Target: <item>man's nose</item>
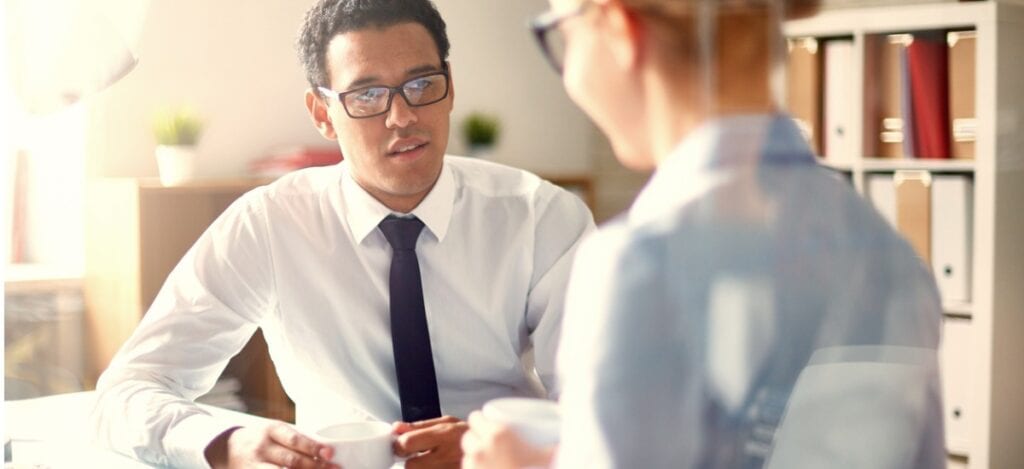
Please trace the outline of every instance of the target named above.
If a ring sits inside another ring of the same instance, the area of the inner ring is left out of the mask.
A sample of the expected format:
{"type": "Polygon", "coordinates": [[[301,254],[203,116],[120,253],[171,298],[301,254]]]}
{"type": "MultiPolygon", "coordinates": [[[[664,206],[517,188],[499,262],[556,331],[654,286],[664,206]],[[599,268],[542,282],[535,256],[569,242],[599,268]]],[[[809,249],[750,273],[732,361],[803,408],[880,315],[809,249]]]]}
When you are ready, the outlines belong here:
{"type": "Polygon", "coordinates": [[[412,108],[401,94],[396,94],[393,98],[390,109],[387,115],[386,124],[387,128],[404,128],[417,122],[417,117],[412,108]]]}

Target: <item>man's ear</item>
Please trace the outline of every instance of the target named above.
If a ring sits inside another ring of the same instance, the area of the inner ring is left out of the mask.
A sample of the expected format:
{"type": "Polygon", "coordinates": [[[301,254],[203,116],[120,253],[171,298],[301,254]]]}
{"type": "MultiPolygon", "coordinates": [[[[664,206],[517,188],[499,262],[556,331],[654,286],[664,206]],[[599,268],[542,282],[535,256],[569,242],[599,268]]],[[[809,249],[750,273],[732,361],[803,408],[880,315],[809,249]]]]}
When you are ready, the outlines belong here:
{"type": "Polygon", "coordinates": [[[611,0],[605,4],[607,29],[609,36],[609,41],[611,52],[615,61],[625,69],[635,69],[641,62],[643,58],[645,37],[644,32],[644,25],[639,15],[635,12],[616,0],[611,0]]]}
{"type": "Polygon", "coordinates": [[[328,113],[327,103],[321,97],[313,88],[308,88],[305,94],[305,103],[311,119],[319,132],[328,140],[337,140],[337,135],[328,113]]]}

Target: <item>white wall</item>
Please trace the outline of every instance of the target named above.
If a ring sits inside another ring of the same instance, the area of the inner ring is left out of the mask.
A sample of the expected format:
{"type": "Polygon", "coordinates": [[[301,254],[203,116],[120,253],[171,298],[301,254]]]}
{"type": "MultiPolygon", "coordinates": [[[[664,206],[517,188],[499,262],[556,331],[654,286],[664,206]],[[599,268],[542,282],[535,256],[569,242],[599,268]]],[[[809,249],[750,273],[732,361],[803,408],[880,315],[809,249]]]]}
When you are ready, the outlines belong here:
{"type": "Polygon", "coordinates": [[[294,37],[309,2],[290,0],[265,0],[246,2],[238,0],[154,0],[150,6],[140,43],[140,63],[128,76],[93,100],[88,165],[92,174],[103,176],[156,176],[154,145],[149,126],[155,112],[164,107],[185,103],[192,105],[208,124],[200,143],[201,160],[199,170],[201,176],[243,175],[248,160],[262,155],[270,146],[295,143],[326,143],[310,125],[302,100],[305,82],[294,52],[294,37]]]}
{"type": "Polygon", "coordinates": [[[474,110],[490,112],[499,116],[502,123],[502,132],[497,150],[497,160],[538,171],[559,172],[581,172],[591,170],[592,123],[570,101],[563,90],[559,77],[545,61],[526,25],[532,17],[547,10],[547,0],[434,0],[448,24],[449,39],[452,44],[451,59],[457,93],[454,112],[451,151],[464,152],[466,147],[457,132],[461,119],[474,110]]]}
{"type": "MultiPolygon", "coordinates": [[[[301,99],[306,86],[294,49],[294,37],[310,1],[284,0],[153,0],[140,41],[141,63],[124,79],[91,100],[88,158],[88,173],[100,176],[155,176],[154,143],[148,126],[156,109],[181,103],[191,104],[209,123],[200,143],[201,160],[199,170],[200,176],[229,176],[245,174],[246,163],[276,145],[299,144],[328,144],[312,128],[301,99]]],[[[449,152],[461,153],[465,150],[458,132],[459,120],[472,110],[489,111],[501,117],[503,126],[497,160],[541,171],[568,172],[589,170],[590,122],[567,100],[557,77],[544,62],[525,25],[528,18],[548,7],[544,0],[436,0],[448,24],[457,94],[449,152]]]]}

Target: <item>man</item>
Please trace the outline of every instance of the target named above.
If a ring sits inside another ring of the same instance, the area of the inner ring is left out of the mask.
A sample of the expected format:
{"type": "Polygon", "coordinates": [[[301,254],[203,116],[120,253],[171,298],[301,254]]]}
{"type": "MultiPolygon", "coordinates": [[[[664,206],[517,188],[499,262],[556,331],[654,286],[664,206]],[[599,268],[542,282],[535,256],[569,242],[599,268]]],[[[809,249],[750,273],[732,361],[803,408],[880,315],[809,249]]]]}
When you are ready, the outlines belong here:
{"type": "Polygon", "coordinates": [[[405,467],[458,467],[459,440],[466,427],[461,420],[489,399],[510,395],[555,397],[553,359],[559,333],[564,289],[576,244],[594,224],[584,205],[570,194],[525,172],[475,160],[444,156],[455,89],[451,80],[445,24],[429,0],[321,0],[307,13],[298,48],[311,85],[304,100],[317,129],[328,139],[336,140],[346,159],[340,166],[299,171],[243,196],[217,220],[175,268],[140,325],[99,381],[96,416],[99,438],[116,449],[154,463],[182,466],[248,467],[262,464],[314,468],[331,457],[330,448],[285,424],[238,428],[207,415],[191,401],[211,388],[227,362],[258,327],[262,328],[284,387],[295,402],[298,428],[314,430],[343,420],[396,420],[396,455],[410,457],[405,467]],[[522,362],[533,349],[535,370],[522,362]]]}

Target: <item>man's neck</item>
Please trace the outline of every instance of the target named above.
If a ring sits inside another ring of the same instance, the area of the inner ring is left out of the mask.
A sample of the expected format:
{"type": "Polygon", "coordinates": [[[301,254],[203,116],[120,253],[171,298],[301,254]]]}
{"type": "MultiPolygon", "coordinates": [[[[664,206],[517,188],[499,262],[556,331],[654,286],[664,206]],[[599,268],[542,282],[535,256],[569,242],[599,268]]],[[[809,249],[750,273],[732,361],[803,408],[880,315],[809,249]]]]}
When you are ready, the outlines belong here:
{"type": "Polygon", "coordinates": [[[409,195],[396,195],[370,189],[363,187],[370,195],[386,207],[395,212],[404,214],[412,212],[426,197],[430,193],[436,182],[426,190],[420,193],[409,195]]]}
{"type": "Polygon", "coordinates": [[[351,172],[352,180],[364,191],[387,208],[395,212],[405,214],[411,212],[421,204],[437,184],[441,177],[443,170],[438,171],[431,184],[424,190],[420,192],[409,194],[397,194],[385,191],[372,186],[361,181],[356,171],[352,168],[351,172]]]}

